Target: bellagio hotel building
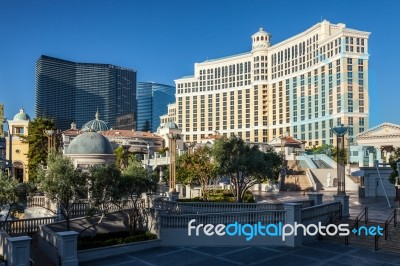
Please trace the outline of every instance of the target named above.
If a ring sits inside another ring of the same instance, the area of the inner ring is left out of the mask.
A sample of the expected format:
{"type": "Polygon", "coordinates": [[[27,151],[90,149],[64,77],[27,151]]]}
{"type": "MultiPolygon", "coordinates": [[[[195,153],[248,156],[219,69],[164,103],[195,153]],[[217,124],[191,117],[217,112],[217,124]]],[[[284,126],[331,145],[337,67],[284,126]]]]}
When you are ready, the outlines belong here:
{"type": "Polygon", "coordinates": [[[250,52],[202,62],[194,64],[194,76],[187,76],[176,80],[176,101],[173,120],[178,123],[186,142],[198,142],[203,138],[216,133],[226,136],[236,135],[249,142],[267,142],[277,137],[287,134],[305,141],[307,147],[318,146],[324,144],[333,144],[335,139],[330,128],[343,124],[350,126],[349,135],[353,136],[368,129],[369,117],[368,86],[368,40],[370,33],[347,28],[343,23],[333,24],[324,20],[303,32],[279,43],[271,46],[271,35],[261,28],[258,32],[251,36],[252,48],[250,52]]]}

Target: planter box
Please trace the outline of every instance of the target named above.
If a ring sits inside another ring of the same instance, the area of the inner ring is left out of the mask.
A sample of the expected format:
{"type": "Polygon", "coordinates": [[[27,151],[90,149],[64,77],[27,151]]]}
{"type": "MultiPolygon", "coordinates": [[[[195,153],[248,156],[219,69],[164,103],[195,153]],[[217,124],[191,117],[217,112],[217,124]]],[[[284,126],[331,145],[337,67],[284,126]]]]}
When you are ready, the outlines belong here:
{"type": "Polygon", "coordinates": [[[110,246],[84,250],[78,252],[78,260],[80,263],[83,262],[90,261],[102,258],[118,255],[141,250],[153,248],[161,246],[161,240],[157,239],[155,240],[151,240],[139,242],[110,246]]]}

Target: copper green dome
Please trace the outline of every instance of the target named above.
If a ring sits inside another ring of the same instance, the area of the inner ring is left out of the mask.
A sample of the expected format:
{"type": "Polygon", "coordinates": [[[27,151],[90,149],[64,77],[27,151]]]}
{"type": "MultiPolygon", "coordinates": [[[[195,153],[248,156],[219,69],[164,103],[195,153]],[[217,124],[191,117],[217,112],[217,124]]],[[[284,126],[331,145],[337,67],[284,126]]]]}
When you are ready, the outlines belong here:
{"type": "Polygon", "coordinates": [[[97,132],[101,131],[105,131],[109,130],[109,128],[106,122],[102,120],[99,119],[99,112],[97,111],[95,115],[95,119],[88,122],[84,124],[81,130],[86,132],[89,131],[93,131],[97,132]]]}
{"type": "Polygon", "coordinates": [[[24,109],[21,108],[19,111],[19,113],[18,113],[14,116],[13,120],[22,121],[26,121],[30,120],[30,116],[29,115],[25,113],[24,109]]]}
{"type": "Polygon", "coordinates": [[[96,132],[86,132],[79,135],[71,141],[65,154],[113,154],[113,149],[111,144],[106,137],[96,132]]]}

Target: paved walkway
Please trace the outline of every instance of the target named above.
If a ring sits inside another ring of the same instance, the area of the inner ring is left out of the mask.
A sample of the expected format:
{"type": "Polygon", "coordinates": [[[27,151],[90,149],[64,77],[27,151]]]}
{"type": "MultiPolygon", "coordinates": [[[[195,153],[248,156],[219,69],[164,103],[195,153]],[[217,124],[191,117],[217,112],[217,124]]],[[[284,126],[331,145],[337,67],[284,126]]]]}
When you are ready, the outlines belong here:
{"type": "Polygon", "coordinates": [[[303,266],[341,266],[345,265],[360,266],[400,265],[400,255],[386,252],[377,252],[357,247],[346,246],[332,242],[323,241],[321,242],[314,242],[297,248],[281,247],[173,247],[163,247],[139,252],[135,252],[80,264],[88,266],[100,265],[121,266],[125,265],[150,266],[169,266],[173,265],[179,266],[184,265],[197,266],[212,266],[221,265],[225,266],[236,265],[242,265],[303,266]]]}
{"type": "MultiPolygon", "coordinates": [[[[301,247],[292,248],[286,247],[272,247],[268,246],[246,247],[163,247],[137,252],[133,252],[103,259],[95,260],[85,263],[79,263],[86,266],[98,265],[109,265],[114,266],[121,265],[144,265],[151,266],[192,265],[190,266],[201,265],[211,266],[218,265],[250,265],[297,266],[338,265],[372,265],[376,266],[383,265],[400,265],[400,254],[384,252],[382,251],[376,252],[371,249],[351,246],[345,246],[340,243],[325,241],[308,243],[301,247]]],[[[355,193],[350,192],[350,213],[352,218],[356,217],[364,207],[369,206],[369,219],[372,221],[385,221],[394,208],[389,208],[385,198],[359,199],[355,193]]],[[[256,201],[275,202],[279,202],[303,199],[308,199],[308,196],[302,192],[283,192],[277,193],[262,192],[255,193],[256,201]]],[[[323,202],[329,202],[333,201],[333,196],[337,192],[324,192],[323,202]]],[[[393,199],[390,203],[395,206],[393,199]]]]}

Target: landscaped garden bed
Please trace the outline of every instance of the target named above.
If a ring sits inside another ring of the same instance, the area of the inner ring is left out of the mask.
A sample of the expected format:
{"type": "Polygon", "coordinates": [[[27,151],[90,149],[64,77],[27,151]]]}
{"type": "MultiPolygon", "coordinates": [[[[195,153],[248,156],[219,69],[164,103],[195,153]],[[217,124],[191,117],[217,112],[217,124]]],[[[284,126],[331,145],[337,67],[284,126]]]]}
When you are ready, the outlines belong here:
{"type": "Polygon", "coordinates": [[[129,231],[122,231],[118,232],[113,232],[102,234],[98,234],[94,236],[86,236],[78,238],[78,250],[92,249],[95,248],[110,246],[129,243],[138,242],[157,239],[157,236],[154,234],[149,232],[141,231],[138,232],[133,235],[131,235],[129,231]]]}
{"type": "MultiPolygon", "coordinates": [[[[222,190],[218,189],[220,190],[210,190],[208,193],[207,201],[201,198],[197,197],[189,199],[180,199],[177,201],[182,202],[236,202],[236,200],[231,190],[222,190]]],[[[243,202],[248,203],[253,203],[255,202],[253,194],[250,191],[246,191],[245,195],[243,199],[243,202]]]]}

